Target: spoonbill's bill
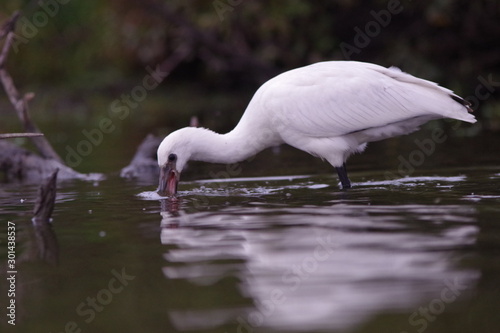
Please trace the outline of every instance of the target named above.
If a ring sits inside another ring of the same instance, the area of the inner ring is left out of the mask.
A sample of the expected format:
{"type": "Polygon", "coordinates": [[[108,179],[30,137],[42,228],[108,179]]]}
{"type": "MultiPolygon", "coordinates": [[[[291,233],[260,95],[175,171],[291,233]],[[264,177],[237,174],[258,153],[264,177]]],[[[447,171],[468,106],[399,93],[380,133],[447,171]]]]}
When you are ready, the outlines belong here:
{"type": "Polygon", "coordinates": [[[394,67],[386,68],[374,64],[349,61],[332,61],[317,63],[285,72],[264,83],[255,93],[237,126],[230,133],[220,134],[204,128],[186,127],[173,132],[162,141],[157,152],[160,171],[158,194],[163,195],[175,195],[181,173],[188,160],[193,160],[217,163],[235,163],[246,159],[269,147],[285,143],[328,161],[336,169],[343,188],[350,188],[351,184],[346,171],[345,162],[350,155],[364,150],[367,143],[413,132],[429,120],[441,118],[450,118],[472,123],[476,122],[468,102],[451,91],[433,82],[415,77],[394,67]]]}

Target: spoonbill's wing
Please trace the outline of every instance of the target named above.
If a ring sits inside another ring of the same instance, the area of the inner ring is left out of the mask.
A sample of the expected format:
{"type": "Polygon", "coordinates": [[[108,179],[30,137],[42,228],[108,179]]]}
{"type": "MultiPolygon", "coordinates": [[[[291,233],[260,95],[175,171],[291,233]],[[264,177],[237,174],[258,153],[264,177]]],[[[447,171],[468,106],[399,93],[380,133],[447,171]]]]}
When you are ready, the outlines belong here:
{"type": "Polygon", "coordinates": [[[262,105],[274,126],[282,126],[285,130],[313,137],[331,137],[383,126],[419,117],[436,118],[452,118],[472,123],[477,120],[469,113],[468,103],[449,90],[429,81],[417,78],[403,72],[396,68],[385,68],[377,65],[355,62],[323,62],[293,70],[282,74],[264,84],[260,89],[262,105]]]}

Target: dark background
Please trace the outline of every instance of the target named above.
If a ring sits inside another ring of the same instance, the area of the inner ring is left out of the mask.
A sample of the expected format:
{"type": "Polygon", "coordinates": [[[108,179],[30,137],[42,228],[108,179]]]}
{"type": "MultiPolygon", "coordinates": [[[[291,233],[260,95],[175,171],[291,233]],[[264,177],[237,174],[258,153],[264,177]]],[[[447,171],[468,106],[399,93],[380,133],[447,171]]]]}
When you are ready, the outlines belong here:
{"type": "MultiPolygon", "coordinates": [[[[84,171],[110,171],[125,165],[144,136],[151,132],[161,135],[188,124],[191,116],[197,116],[202,126],[221,132],[229,131],[237,122],[255,90],[265,81],[283,71],[323,60],[352,60],[372,62],[385,66],[396,66],[414,75],[437,82],[471,101],[481,124],[472,127],[464,125],[457,130],[444,121],[438,125],[458,137],[486,136],[488,144],[497,145],[500,128],[500,23],[500,2],[487,0],[478,1],[452,0],[418,1],[359,1],[353,0],[331,1],[242,1],[234,0],[196,1],[123,0],[101,1],[54,0],[44,1],[10,1],[0,3],[0,21],[4,23],[17,9],[23,12],[17,27],[17,41],[9,57],[7,67],[21,92],[33,91],[36,95],[31,105],[33,117],[60,154],[64,157],[67,145],[74,147],[83,138],[82,131],[97,128],[113,102],[142,83],[148,69],[160,64],[171,73],[135,107],[125,119],[115,122],[116,130],[104,136],[103,141],[77,169],[84,171]]],[[[13,132],[22,129],[3,91],[0,95],[0,132],[13,132]]]]}

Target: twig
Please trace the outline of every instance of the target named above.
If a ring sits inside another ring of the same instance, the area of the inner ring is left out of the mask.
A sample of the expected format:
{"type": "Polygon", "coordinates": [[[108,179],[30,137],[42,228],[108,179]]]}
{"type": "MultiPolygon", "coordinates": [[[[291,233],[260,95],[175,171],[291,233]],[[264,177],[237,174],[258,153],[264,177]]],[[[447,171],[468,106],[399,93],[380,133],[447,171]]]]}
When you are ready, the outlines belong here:
{"type": "Polygon", "coordinates": [[[35,137],[44,136],[44,134],[42,133],[7,133],[5,134],[0,134],[0,139],[16,138],[27,137],[35,137]]]}
{"type": "Polygon", "coordinates": [[[32,220],[35,231],[38,254],[40,258],[53,265],[57,265],[59,257],[59,248],[57,238],[52,228],[51,217],[55,204],[57,185],[57,176],[59,169],[55,169],[53,173],[47,179],[39,188],[34,210],[34,216],[32,220]]]}
{"type": "Polygon", "coordinates": [[[4,23],[0,31],[0,40],[4,38],[10,31],[13,31],[18,18],[19,18],[20,14],[19,10],[18,12],[17,10],[8,21],[4,23]]]}
{"type": "Polygon", "coordinates": [[[59,169],[55,169],[51,176],[47,180],[44,184],[41,185],[38,191],[38,194],[33,213],[34,213],[34,219],[37,220],[48,221],[50,218],[54,208],[56,195],[57,185],[57,176],[59,169]]]}
{"type": "MultiPolygon", "coordinates": [[[[5,64],[7,56],[15,36],[14,31],[16,21],[19,16],[19,12],[15,12],[12,17],[2,28],[0,33],[0,37],[7,36],[0,54],[0,80],[10,101],[17,113],[18,117],[22,122],[26,132],[41,133],[37,126],[31,121],[28,108],[28,101],[34,97],[34,94],[30,93],[26,94],[21,98],[20,95],[14,84],[13,80],[5,68],[5,64]]],[[[59,156],[44,136],[37,137],[32,137],[32,141],[38,150],[41,156],[52,159],[64,164],[63,160],[59,156]]]]}

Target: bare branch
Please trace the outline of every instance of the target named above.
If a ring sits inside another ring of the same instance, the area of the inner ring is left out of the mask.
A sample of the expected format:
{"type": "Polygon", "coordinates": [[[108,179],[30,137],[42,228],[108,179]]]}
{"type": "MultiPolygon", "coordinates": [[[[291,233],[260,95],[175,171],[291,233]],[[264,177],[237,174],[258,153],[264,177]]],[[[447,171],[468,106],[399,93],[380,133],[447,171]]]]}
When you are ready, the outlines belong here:
{"type": "Polygon", "coordinates": [[[42,133],[7,133],[5,134],[0,134],[0,139],[16,138],[27,137],[37,137],[45,135],[42,133]]]}
{"type": "MultiPolygon", "coordinates": [[[[5,67],[5,63],[8,53],[13,41],[15,34],[14,35],[15,24],[19,16],[19,12],[16,12],[8,22],[3,27],[0,36],[7,36],[0,54],[0,80],[10,101],[23,125],[26,132],[37,133],[41,133],[37,126],[31,121],[28,108],[28,101],[33,98],[33,94],[29,93],[21,97],[15,86],[12,78],[6,70],[5,67]]],[[[31,137],[34,144],[37,148],[42,157],[53,159],[64,165],[63,161],[55,151],[46,138],[42,135],[37,137],[33,136],[31,137]]]]}
{"type": "Polygon", "coordinates": [[[14,31],[15,25],[20,15],[20,11],[16,11],[8,21],[4,23],[1,29],[0,30],[0,40],[4,38],[9,32],[14,31]]]}

